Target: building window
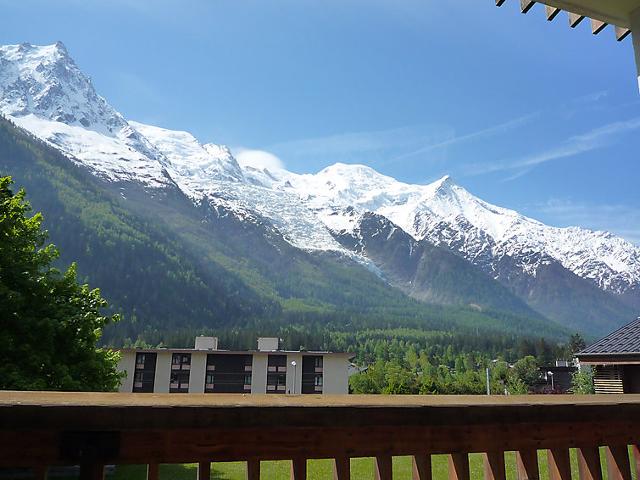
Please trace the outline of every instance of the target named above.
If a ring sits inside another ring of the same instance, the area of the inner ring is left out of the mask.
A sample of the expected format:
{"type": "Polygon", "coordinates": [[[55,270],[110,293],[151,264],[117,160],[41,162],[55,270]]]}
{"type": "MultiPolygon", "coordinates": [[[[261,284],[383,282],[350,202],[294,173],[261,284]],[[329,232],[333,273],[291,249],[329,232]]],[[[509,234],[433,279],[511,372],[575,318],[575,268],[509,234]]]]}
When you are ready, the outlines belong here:
{"type": "Polygon", "coordinates": [[[135,366],[135,370],[134,374],[132,392],[137,393],[150,393],[154,391],[154,385],[157,355],[154,353],[136,353],[135,366]]]}
{"type": "Polygon", "coordinates": [[[286,392],[287,355],[268,355],[267,372],[267,393],[281,394],[286,392]]]}
{"type": "Polygon", "coordinates": [[[170,379],[170,387],[169,391],[172,393],[187,393],[189,388],[190,372],[191,358],[191,354],[185,353],[174,353],[172,356],[172,369],[170,379]]]}
{"type": "Polygon", "coordinates": [[[321,393],[323,386],[323,356],[319,355],[307,355],[303,357],[302,366],[302,393],[304,394],[321,393]]]}
{"type": "Polygon", "coordinates": [[[252,375],[251,368],[253,359],[252,355],[242,355],[225,353],[207,354],[207,364],[205,382],[205,393],[241,393],[250,392],[252,375]]]}

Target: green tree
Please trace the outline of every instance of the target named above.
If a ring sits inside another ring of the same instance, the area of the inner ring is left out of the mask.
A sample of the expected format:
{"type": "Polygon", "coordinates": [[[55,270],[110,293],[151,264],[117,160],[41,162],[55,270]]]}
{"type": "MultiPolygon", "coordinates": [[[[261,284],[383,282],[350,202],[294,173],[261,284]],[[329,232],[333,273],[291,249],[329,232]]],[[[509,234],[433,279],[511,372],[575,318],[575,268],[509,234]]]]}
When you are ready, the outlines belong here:
{"type": "Polygon", "coordinates": [[[572,377],[572,381],[571,392],[575,394],[594,394],[595,392],[593,380],[593,373],[592,369],[587,367],[588,368],[582,368],[573,373],[572,377]]]}
{"type": "Polygon", "coordinates": [[[75,263],[62,273],[51,265],[60,254],[53,244],[45,245],[47,233],[41,229],[42,217],[39,213],[28,218],[31,208],[22,190],[15,194],[11,189],[11,177],[0,177],[0,308],[2,324],[0,330],[0,362],[3,372],[0,378],[0,389],[33,390],[109,391],[116,388],[121,377],[117,370],[118,353],[107,350],[97,349],[96,344],[105,325],[118,320],[116,315],[104,316],[100,312],[108,305],[97,289],[91,290],[77,281],[75,263]]]}
{"type": "Polygon", "coordinates": [[[526,356],[526,357],[519,359],[513,366],[509,373],[509,377],[507,387],[511,394],[522,394],[527,393],[528,389],[536,383],[540,376],[538,365],[535,357],[531,356],[526,356]]]}

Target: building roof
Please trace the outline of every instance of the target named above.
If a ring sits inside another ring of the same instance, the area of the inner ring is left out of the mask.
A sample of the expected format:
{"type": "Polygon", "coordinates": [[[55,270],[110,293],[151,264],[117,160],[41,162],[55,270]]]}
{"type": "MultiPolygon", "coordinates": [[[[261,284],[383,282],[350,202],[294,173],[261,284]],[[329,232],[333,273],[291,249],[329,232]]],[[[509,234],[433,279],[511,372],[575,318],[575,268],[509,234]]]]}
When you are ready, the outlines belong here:
{"type": "Polygon", "coordinates": [[[300,354],[304,356],[337,355],[343,355],[351,358],[355,356],[355,353],[345,352],[321,351],[293,350],[235,350],[213,349],[178,348],[170,348],[166,347],[154,348],[138,348],[132,347],[130,348],[120,348],[114,349],[115,351],[126,352],[155,353],[161,352],[182,353],[196,353],[201,352],[209,354],[242,354],[246,355],[261,354],[288,355],[286,354],[300,354]]]}
{"type": "Polygon", "coordinates": [[[640,316],[639,318],[615,331],[578,353],[577,357],[597,355],[640,355],[640,316]]]}

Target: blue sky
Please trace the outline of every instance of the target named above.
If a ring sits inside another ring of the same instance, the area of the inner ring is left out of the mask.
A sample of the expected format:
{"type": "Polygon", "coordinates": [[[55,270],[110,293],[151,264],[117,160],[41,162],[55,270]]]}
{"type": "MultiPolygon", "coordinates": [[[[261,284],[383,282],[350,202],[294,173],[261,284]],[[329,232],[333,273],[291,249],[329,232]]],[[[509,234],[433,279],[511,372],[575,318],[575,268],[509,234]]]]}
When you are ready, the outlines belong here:
{"type": "Polygon", "coordinates": [[[609,229],[640,245],[640,103],[630,38],[618,45],[610,27],[597,37],[592,36],[587,21],[572,31],[563,15],[548,23],[540,4],[525,16],[519,13],[519,1],[510,0],[499,10],[492,0],[322,0],[197,1],[85,0],[30,1],[0,0],[2,15],[1,43],[49,44],[61,39],[82,70],[91,76],[98,91],[127,118],[194,133],[202,141],[228,144],[235,149],[260,149],[276,155],[290,171],[313,172],[335,162],[364,163],[404,181],[424,183],[450,173],[457,182],[484,199],[559,226],[575,224],[596,229],[609,229]]]}

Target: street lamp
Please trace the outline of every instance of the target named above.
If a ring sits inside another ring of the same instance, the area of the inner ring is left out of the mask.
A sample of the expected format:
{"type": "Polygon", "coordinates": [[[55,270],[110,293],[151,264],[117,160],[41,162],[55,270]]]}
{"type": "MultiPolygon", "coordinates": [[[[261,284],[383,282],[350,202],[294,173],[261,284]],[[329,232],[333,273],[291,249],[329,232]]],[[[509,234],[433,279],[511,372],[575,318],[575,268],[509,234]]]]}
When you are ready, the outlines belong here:
{"type": "Polygon", "coordinates": [[[296,394],[295,389],[296,391],[296,372],[297,362],[294,360],[290,362],[294,370],[293,377],[293,392],[294,396],[296,394]]]}
{"type": "Polygon", "coordinates": [[[552,391],[554,391],[555,390],[554,385],[554,376],[553,372],[549,371],[548,370],[547,374],[551,379],[551,383],[552,391]]]}

